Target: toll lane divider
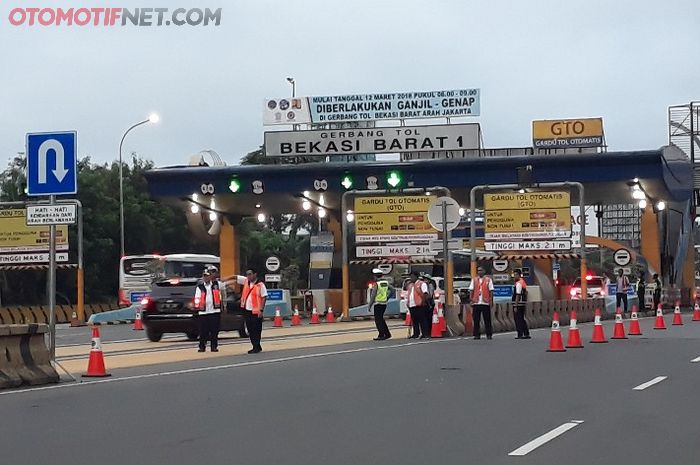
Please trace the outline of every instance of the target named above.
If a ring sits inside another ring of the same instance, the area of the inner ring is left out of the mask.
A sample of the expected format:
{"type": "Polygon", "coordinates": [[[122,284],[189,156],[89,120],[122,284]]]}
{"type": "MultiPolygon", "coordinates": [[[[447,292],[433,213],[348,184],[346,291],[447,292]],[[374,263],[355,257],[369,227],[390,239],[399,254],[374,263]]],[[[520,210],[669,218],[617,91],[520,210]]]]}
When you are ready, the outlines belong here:
{"type": "MultiPolygon", "coordinates": [[[[33,306],[16,306],[0,307],[0,324],[47,324],[49,321],[49,307],[44,305],[37,305],[33,306]]],[[[63,323],[70,323],[73,312],[77,312],[77,305],[56,305],[56,322],[60,324],[63,323]]],[[[93,315],[100,314],[115,308],[115,304],[88,304],[84,306],[85,316],[87,320],[93,315]]]]}
{"type": "Polygon", "coordinates": [[[44,324],[31,324],[23,325],[0,325],[0,389],[17,387],[23,385],[39,385],[59,382],[59,375],[51,364],[48,349],[45,344],[44,335],[48,330],[48,326],[44,324]]]}

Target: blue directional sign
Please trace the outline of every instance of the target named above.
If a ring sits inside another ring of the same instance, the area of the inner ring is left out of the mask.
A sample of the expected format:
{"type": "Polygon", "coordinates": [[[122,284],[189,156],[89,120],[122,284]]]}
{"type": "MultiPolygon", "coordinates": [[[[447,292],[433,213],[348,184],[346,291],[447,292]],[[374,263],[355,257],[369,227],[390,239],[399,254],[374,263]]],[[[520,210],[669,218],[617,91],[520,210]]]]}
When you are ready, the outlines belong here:
{"type": "Polygon", "coordinates": [[[34,196],[77,194],[77,134],[74,130],[70,132],[46,133],[31,133],[26,135],[27,161],[27,195],[34,196]]]}

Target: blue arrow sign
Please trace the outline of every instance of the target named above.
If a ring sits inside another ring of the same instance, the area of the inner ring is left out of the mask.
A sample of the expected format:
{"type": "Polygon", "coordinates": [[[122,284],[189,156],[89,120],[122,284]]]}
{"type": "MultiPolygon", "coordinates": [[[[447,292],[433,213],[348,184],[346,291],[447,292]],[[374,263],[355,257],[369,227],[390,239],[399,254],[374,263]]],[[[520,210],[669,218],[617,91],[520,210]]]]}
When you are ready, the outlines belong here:
{"type": "Polygon", "coordinates": [[[77,194],[77,134],[74,130],[69,132],[47,133],[31,133],[26,135],[27,161],[27,194],[32,196],[77,194]]]}

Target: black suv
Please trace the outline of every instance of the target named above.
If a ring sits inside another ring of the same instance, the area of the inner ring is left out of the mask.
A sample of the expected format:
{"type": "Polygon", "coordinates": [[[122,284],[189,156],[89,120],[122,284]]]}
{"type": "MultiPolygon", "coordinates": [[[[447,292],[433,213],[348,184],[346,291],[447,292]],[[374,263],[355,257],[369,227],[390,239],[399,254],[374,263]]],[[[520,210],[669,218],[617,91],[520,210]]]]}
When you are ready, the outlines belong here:
{"type": "MultiPolygon", "coordinates": [[[[164,333],[185,333],[189,339],[194,340],[198,338],[198,332],[197,311],[194,307],[194,298],[197,284],[202,281],[196,278],[181,278],[162,280],[153,284],[150,296],[142,301],[142,319],[148,339],[153,342],[160,341],[164,333]]],[[[232,292],[228,294],[221,313],[221,331],[238,331],[241,337],[246,337],[243,312],[240,308],[240,300],[232,292]]]]}

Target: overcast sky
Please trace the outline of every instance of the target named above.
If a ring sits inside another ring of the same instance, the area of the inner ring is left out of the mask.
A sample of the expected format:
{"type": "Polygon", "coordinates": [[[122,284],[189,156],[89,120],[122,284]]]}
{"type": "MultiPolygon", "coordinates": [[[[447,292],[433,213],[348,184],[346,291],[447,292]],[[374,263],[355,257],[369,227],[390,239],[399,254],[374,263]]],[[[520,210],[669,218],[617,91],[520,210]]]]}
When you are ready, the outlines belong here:
{"type": "Polygon", "coordinates": [[[104,162],[117,158],[119,139],[126,128],[157,110],[162,123],[137,128],[125,142],[125,153],[136,151],[161,166],[185,163],[189,156],[203,149],[214,149],[230,164],[262,143],[262,99],[290,94],[286,76],[296,77],[298,96],[479,87],[482,92],[480,120],[487,147],[530,146],[532,119],[603,116],[607,141],[612,150],[655,149],[667,142],[666,106],[700,99],[700,0],[634,1],[596,0],[573,2],[558,0],[289,0],[281,1],[259,0],[177,2],[144,0],[119,2],[119,7],[223,7],[220,27],[13,27],[7,17],[13,7],[39,5],[94,7],[103,5],[95,0],[44,2],[6,0],[0,7],[0,153],[4,160],[23,150],[25,132],[77,129],[80,155],[104,162]]]}

